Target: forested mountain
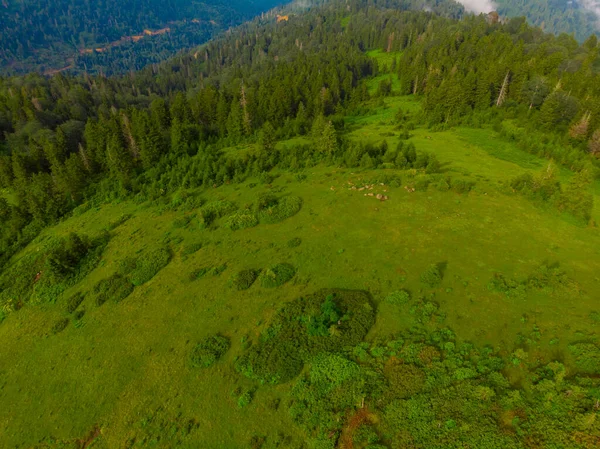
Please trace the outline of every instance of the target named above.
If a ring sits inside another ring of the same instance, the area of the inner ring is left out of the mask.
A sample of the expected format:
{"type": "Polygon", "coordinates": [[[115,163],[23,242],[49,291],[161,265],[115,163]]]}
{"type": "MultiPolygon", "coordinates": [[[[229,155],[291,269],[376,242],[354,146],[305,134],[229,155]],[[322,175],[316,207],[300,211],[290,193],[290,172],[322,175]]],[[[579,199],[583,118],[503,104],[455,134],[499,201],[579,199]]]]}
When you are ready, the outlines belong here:
{"type": "Polygon", "coordinates": [[[162,61],[182,49],[192,47],[206,41],[217,32],[238,24],[277,5],[277,0],[229,1],[191,2],[179,0],[111,0],[97,1],[53,0],[6,0],[0,7],[0,73],[52,72],[68,67],[75,71],[102,72],[106,74],[136,70],[147,64],[162,61]]]}
{"type": "Polygon", "coordinates": [[[517,449],[552,448],[593,449],[600,440],[600,357],[598,291],[600,140],[600,46],[595,35],[580,43],[573,36],[548,34],[519,18],[500,20],[494,15],[469,16],[458,3],[435,0],[334,0],[290,5],[275,16],[258,17],[188,52],[124,75],[58,73],[50,78],[37,73],[0,79],[0,404],[0,446],[54,449],[74,447],[401,449],[462,448],[517,449]]]}
{"type": "Polygon", "coordinates": [[[497,10],[501,16],[510,17],[525,16],[531,24],[542,27],[547,32],[557,34],[563,33],[572,34],[579,40],[584,41],[592,34],[600,34],[600,4],[593,0],[497,0],[497,10]]]}

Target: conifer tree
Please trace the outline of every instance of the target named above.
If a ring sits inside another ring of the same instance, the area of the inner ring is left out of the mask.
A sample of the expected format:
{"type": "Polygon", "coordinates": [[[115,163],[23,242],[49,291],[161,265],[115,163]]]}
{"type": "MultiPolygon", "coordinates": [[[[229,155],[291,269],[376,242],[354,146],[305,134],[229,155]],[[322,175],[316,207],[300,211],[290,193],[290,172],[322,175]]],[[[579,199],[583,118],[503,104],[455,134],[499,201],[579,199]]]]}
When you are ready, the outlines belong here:
{"type": "Polygon", "coordinates": [[[258,145],[259,151],[264,152],[270,153],[275,150],[275,146],[276,140],[275,135],[275,131],[271,123],[267,121],[263,126],[259,134],[258,145]]]}

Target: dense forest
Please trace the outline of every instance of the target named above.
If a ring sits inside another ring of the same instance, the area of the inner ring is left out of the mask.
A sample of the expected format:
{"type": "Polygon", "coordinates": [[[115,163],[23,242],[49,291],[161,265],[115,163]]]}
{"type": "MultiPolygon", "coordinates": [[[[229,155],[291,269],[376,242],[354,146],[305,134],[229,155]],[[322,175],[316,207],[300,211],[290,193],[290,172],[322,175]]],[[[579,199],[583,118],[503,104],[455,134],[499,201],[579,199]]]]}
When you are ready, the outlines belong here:
{"type": "Polygon", "coordinates": [[[0,73],[9,74],[33,72],[52,72],[68,67],[73,71],[110,74],[116,72],[121,73],[139,69],[148,64],[164,60],[178,51],[201,44],[220,31],[225,30],[275,6],[279,2],[266,0],[229,2],[223,1],[199,2],[141,0],[137,1],[122,1],[82,2],[70,0],[52,1],[24,1],[8,0],[0,10],[0,73]]]}
{"type": "Polygon", "coordinates": [[[588,1],[548,0],[500,0],[496,2],[498,6],[497,11],[501,16],[512,17],[525,16],[530,23],[540,27],[547,32],[557,34],[564,33],[573,35],[582,42],[592,34],[598,34],[600,29],[600,7],[592,0],[588,1]]]}
{"type": "MultiPolygon", "coordinates": [[[[48,345],[73,322],[84,327],[82,303],[94,301],[96,309],[126,300],[175,259],[185,268],[203,244],[180,247],[173,230],[154,235],[150,224],[127,233],[128,243],[149,235],[163,246],[148,250],[144,247],[114,263],[100,262],[114,232],[130,219],[122,210],[133,204],[147,209],[146,223],[165,213],[176,231],[194,223],[197,232],[216,235],[210,246],[230,253],[243,249],[253,265],[235,272],[218,296],[260,288],[262,293],[293,285],[298,299],[264,304],[265,319],[251,316],[242,320],[257,325],[237,342],[220,333],[222,308],[193,304],[211,320],[202,331],[211,334],[187,350],[186,363],[172,362],[183,380],[185,369],[210,371],[221,366],[228,351],[238,351],[217,375],[240,385],[230,394],[240,411],[274,391],[285,392],[285,401],[269,401],[256,416],[285,410],[301,437],[267,434],[271,429],[252,429],[247,448],[345,448],[594,448],[599,442],[600,348],[579,327],[567,349],[542,351],[540,342],[550,336],[538,328],[537,315],[524,313],[514,320],[530,327],[518,334],[516,346],[482,346],[462,340],[447,326],[437,298],[454,294],[479,307],[484,294],[533,308],[533,297],[572,304],[589,294],[561,267],[542,258],[571,250],[568,243],[546,243],[535,253],[536,267],[513,278],[493,270],[483,271],[485,294],[466,293],[480,277],[448,279],[446,262],[421,265],[413,290],[399,288],[380,298],[379,307],[408,310],[408,324],[401,332],[366,341],[369,332],[387,318],[379,315],[371,293],[334,287],[310,293],[300,289],[312,281],[289,262],[257,264],[256,236],[230,240],[231,234],[283,222],[302,212],[305,199],[285,192],[284,182],[274,189],[278,175],[300,185],[320,168],[326,171],[314,201],[342,190],[379,201],[368,213],[373,223],[402,176],[405,193],[426,192],[413,215],[406,206],[390,219],[394,228],[381,236],[369,226],[360,261],[373,279],[380,276],[367,256],[371,240],[392,241],[402,223],[420,216],[436,195],[447,195],[420,229],[436,226],[449,213],[458,223],[442,231],[444,241],[482,231],[487,245],[498,239],[493,188],[478,192],[486,216],[467,228],[458,210],[474,186],[467,170],[453,171],[432,151],[417,147],[411,139],[418,128],[425,128],[423,142],[442,140],[457,129],[486,130],[524,154],[545,161],[541,172],[519,174],[497,188],[516,205],[510,212],[526,218],[524,198],[564,219],[555,239],[595,230],[591,185],[600,179],[600,46],[594,34],[579,43],[574,36],[549,34],[519,18],[499,20],[497,15],[466,15],[460,4],[438,0],[333,0],[307,9],[301,2],[281,11],[288,17],[260,16],[190,51],[125,75],[59,73],[49,78],[37,73],[0,79],[0,324],[30,306],[44,304],[37,319],[57,304],[65,314],[43,338],[48,345]],[[350,138],[351,127],[361,118],[384,122],[392,96],[403,99],[392,115],[394,146],[377,133],[377,143],[350,138]],[[48,229],[113,206],[121,215],[93,239],[80,232],[84,220],[60,237],[50,238],[48,229]],[[88,291],[62,295],[98,267],[104,270],[88,291]],[[48,251],[24,250],[40,236],[48,251]],[[223,192],[242,200],[239,208],[223,192]],[[341,187],[332,180],[341,171],[341,187]]],[[[172,411],[160,406],[151,418],[136,417],[135,428],[147,438],[122,438],[125,447],[177,447],[201,425],[177,412],[162,425],[161,416],[172,411]]],[[[228,266],[212,248],[204,265],[189,273],[186,286],[208,279],[215,283],[228,266]]],[[[335,222],[330,201],[308,209],[305,228],[316,236],[335,222]]],[[[176,332],[189,310],[170,305],[179,299],[167,289],[161,300],[170,327],[157,337],[176,332]]],[[[400,278],[422,249],[414,248],[402,260],[385,261],[400,278]]],[[[308,244],[286,232],[276,255],[308,244]]],[[[336,279],[332,254],[325,255],[329,271],[311,274],[320,281],[336,279]]],[[[13,367],[0,372],[0,395],[22,390],[3,382],[13,367]]],[[[98,423],[86,438],[71,441],[83,447],[104,433],[98,423]]],[[[36,447],[67,447],[49,437],[36,447]]],[[[250,300],[225,309],[248,309],[256,313],[250,300]]],[[[493,312],[482,308],[480,321],[494,321],[493,312]]],[[[422,245],[443,254],[431,241],[431,233],[422,245]]],[[[113,318],[102,314],[87,330],[113,318]]],[[[471,147],[459,157],[481,157],[471,147]]],[[[155,284],[142,297],[150,305],[155,284]]],[[[142,353],[150,360],[160,343],[142,353]]],[[[352,247],[333,248],[341,258],[352,247]]],[[[133,22],[118,33],[127,33],[141,23],[133,22]]],[[[215,405],[201,396],[203,411],[215,405]]],[[[509,259],[533,258],[524,251],[509,259]]],[[[91,31],[74,21],[72,29],[91,31]]],[[[163,371],[152,365],[148,377],[163,371]]],[[[34,52],[34,45],[14,51],[34,52]]],[[[597,327],[598,311],[589,316],[597,327]]],[[[164,352],[176,355],[175,344],[164,352]]],[[[483,175],[475,182],[491,182],[483,175]]]]}

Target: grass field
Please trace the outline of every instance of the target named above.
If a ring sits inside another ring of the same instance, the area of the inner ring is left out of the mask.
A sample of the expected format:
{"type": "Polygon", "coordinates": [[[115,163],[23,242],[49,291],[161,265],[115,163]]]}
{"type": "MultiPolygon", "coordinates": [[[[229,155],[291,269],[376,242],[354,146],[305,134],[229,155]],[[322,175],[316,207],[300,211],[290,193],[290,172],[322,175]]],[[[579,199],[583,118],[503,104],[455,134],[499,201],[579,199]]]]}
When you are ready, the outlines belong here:
{"type": "MultiPolygon", "coordinates": [[[[232,365],[247,339],[256,338],[282,304],[325,287],[370,291],[378,308],[377,319],[366,340],[377,341],[415,324],[409,311],[382,302],[389,293],[402,288],[416,295],[433,292],[442,322],[456,332],[458,339],[511,352],[521,335],[541,332],[538,358],[565,357],[567,343],[597,336],[599,304],[594,300],[600,288],[600,236],[596,227],[577,226],[557,214],[538,207],[520,196],[505,193],[502,184],[526,170],[538,172],[547,162],[522,152],[489,129],[460,128],[442,132],[415,129],[410,139],[418,149],[436,153],[446,173],[473,181],[476,187],[468,194],[437,190],[433,185],[423,192],[406,190],[416,181],[410,171],[384,170],[353,171],[320,166],[306,172],[303,181],[290,173],[281,173],[269,187],[251,179],[241,185],[229,185],[199,193],[205,201],[228,200],[243,208],[267,191],[303,198],[301,212],[276,224],[264,224],[238,231],[228,230],[220,219],[214,229],[201,227],[196,209],[173,208],[169,201],[150,205],[125,202],[92,208],[45,231],[17,259],[38,250],[46,239],[75,231],[93,236],[111,228],[111,238],[100,265],[53,304],[31,305],[9,315],[0,325],[0,447],[72,447],[89,438],[95,448],[145,447],[202,448],[245,448],[257,429],[267,428],[300,443],[304,437],[287,414],[272,406],[274,399],[284,399],[291,385],[257,386],[236,373],[232,365]],[[97,282],[113,273],[124,258],[167,245],[174,254],[169,264],[122,302],[95,306],[89,294],[97,282]],[[560,286],[509,296],[489,290],[489,283],[498,274],[518,281],[534,275],[543,265],[559,265],[565,276],[560,286]],[[277,288],[265,288],[257,282],[245,291],[232,289],[231,276],[243,269],[262,269],[277,263],[290,263],[298,270],[291,281],[277,288]],[[217,333],[231,338],[231,349],[212,368],[200,371],[189,368],[188,357],[195,342],[217,333]],[[76,292],[86,293],[83,318],[71,321],[61,333],[51,333],[54,323],[65,316],[64,299],[76,292]],[[442,284],[432,289],[425,288],[419,277],[433,264],[444,266],[442,284]],[[372,192],[390,196],[384,203],[351,188],[374,184],[372,192]],[[401,187],[372,181],[384,173],[400,175],[401,187]],[[248,406],[238,406],[239,391],[253,390],[254,398],[248,406]],[[217,271],[191,281],[193,271],[217,267],[217,271]],[[197,243],[200,247],[195,253],[186,249],[197,243]],[[287,244],[293,239],[301,239],[298,246],[287,244]]],[[[347,117],[348,138],[378,143],[385,138],[392,147],[399,141],[392,120],[398,108],[415,114],[420,104],[412,98],[389,97],[374,115],[347,117]]],[[[299,138],[280,146],[309,142],[299,138]]],[[[600,220],[597,206],[593,218],[600,220]]]]}

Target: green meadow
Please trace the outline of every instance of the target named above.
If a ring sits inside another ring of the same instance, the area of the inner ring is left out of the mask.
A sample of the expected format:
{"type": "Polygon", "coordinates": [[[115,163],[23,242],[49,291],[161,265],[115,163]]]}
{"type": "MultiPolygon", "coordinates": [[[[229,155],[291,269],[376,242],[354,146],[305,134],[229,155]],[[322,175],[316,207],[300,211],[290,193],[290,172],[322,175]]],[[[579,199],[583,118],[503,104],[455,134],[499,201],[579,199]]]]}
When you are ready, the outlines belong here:
{"type": "MultiPolygon", "coordinates": [[[[0,327],[0,443],[1,447],[173,448],[328,447],[306,442],[315,435],[295,423],[287,409],[294,382],[261,383],[241,374],[235,365],[244,352],[258,345],[282,307],[322,289],[367,291],[376,312],[365,339],[366,347],[380,346],[402,332],[428,333],[444,328],[454,331],[456,345],[470,343],[508,358],[519,348],[526,348],[529,363],[538,367],[557,359],[575,374],[577,361],[570,344],[596,339],[600,320],[600,236],[595,224],[600,218],[597,205],[587,226],[516,193],[507,186],[516,175],[541,172],[549,162],[522,151],[490,128],[456,128],[438,132],[416,127],[407,141],[439,158],[441,175],[469,183],[470,191],[443,187],[439,177],[426,182],[416,169],[346,169],[320,165],[300,172],[276,171],[268,181],[252,179],[211,189],[182,191],[150,203],[133,201],[81,206],[68,218],[46,230],[10,262],[14,267],[45,251],[53,240],[75,234],[108,239],[97,262],[83,276],[47,301],[30,302],[12,313],[5,310],[0,327]],[[99,301],[100,283],[136,261],[148,260],[148,276],[138,261],[139,282],[133,281],[132,292],[120,300],[99,301]],[[267,215],[230,218],[234,213],[252,210],[266,193],[277,199],[300,197],[301,209],[276,220],[267,215]],[[189,360],[196,344],[214,335],[226,336],[231,346],[207,368],[193,367],[189,360]],[[292,265],[291,278],[278,281],[277,264],[292,265]],[[411,299],[398,304],[385,299],[395,292],[407,291],[411,299]],[[243,271],[257,273],[244,286],[238,282],[243,271]],[[69,300],[78,293],[83,300],[69,313],[69,300]],[[161,250],[169,255],[160,263],[150,258],[161,250]],[[440,279],[426,280],[433,265],[440,279]]],[[[399,109],[416,115],[420,107],[418,99],[394,95],[369,102],[370,114],[345,117],[345,138],[395,147],[401,139],[394,120],[399,109]]],[[[502,370],[510,388],[521,388],[529,374],[516,362],[502,370]]],[[[278,142],[279,149],[310,143],[308,137],[278,142]]],[[[233,157],[253,149],[249,146],[226,149],[233,157]]],[[[371,92],[388,75],[383,75],[371,81],[371,92]]],[[[37,282],[34,271],[28,281],[35,292],[37,282]]],[[[572,175],[563,168],[559,177],[567,181],[572,175]]]]}

